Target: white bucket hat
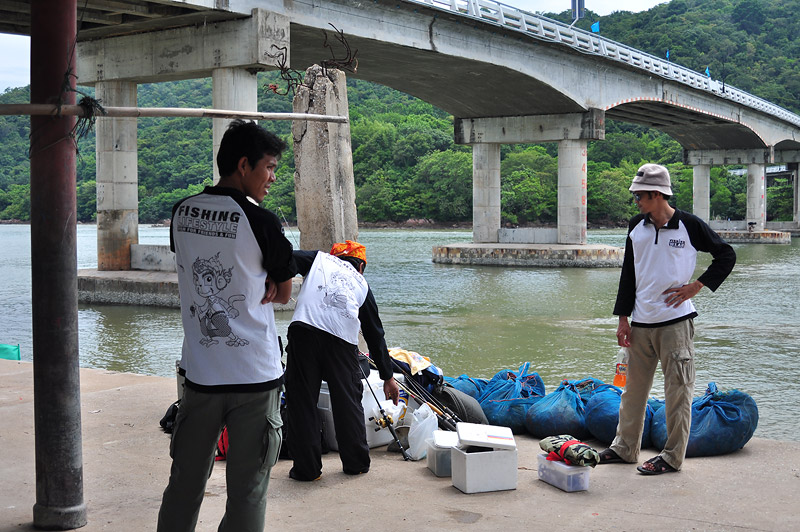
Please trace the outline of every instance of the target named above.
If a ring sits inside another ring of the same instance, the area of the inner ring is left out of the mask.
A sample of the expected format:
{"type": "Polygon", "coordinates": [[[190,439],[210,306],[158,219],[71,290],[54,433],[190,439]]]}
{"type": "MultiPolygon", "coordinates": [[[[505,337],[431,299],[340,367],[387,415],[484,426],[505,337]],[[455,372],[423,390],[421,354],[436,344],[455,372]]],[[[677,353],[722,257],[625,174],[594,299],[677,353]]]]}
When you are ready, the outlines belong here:
{"type": "Polygon", "coordinates": [[[632,192],[647,191],[655,191],[670,196],[672,195],[671,182],[668,170],[663,166],[649,163],[640,167],[629,189],[632,192]]]}

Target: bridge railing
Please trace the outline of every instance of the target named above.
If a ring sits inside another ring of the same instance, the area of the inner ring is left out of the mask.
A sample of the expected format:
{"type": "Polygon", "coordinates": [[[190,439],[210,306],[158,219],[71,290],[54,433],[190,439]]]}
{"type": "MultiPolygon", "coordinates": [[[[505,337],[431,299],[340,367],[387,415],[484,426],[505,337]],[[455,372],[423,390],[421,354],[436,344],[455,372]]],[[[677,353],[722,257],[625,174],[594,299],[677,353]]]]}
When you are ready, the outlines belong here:
{"type": "Polygon", "coordinates": [[[534,38],[569,46],[583,53],[599,55],[645,70],[659,76],[702,90],[708,91],[743,105],[772,115],[784,121],[800,126],[800,116],[768,101],[712,79],[708,76],[617,42],[554,20],[509,6],[493,0],[406,0],[412,3],[420,4],[479,20],[523,33],[534,38]]]}

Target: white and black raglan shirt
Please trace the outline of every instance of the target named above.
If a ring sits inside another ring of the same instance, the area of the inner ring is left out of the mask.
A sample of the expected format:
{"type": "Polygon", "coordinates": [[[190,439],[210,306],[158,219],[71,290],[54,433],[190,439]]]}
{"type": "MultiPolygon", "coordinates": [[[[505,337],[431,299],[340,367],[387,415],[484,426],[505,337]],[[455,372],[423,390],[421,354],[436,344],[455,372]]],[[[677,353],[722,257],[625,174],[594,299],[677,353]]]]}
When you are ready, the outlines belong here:
{"type": "Polygon", "coordinates": [[[385,340],[385,335],[375,298],[364,276],[359,273],[347,262],[321,251],[295,250],[294,256],[298,272],[304,279],[292,320],[292,326],[311,327],[325,332],[351,345],[357,350],[359,328],[369,348],[370,358],[375,362],[381,379],[386,380],[393,376],[392,364],[385,340]]]}
{"type": "Polygon", "coordinates": [[[175,252],[184,334],[181,364],[188,386],[206,392],[261,391],[272,389],[283,383],[283,373],[279,344],[272,303],[261,304],[268,276],[277,284],[291,278],[296,274],[291,244],[286,238],[276,215],[255,205],[242,193],[234,189],[218,187],[206,187],[202,193],[184,199],[174,205],[170,231],[171,249],[175,252]]]}
{"type": "Polygon", "coordinates": [[[666,305],[663,292],[670,288],[682,286],[690,282],[695,270],[698,251],[712,254],[712,262],[698,280],[714,292],[727,277],[735,265],[736,257],[734,250],[702,220],[695,215],[676,209],[672,217],[664,227],[657,229],[648,216],[643,214],[635,216],[630,221],[617,297],[613,314],[620,316],[630,316],[632,325],[644,327],[658,327],[695,317],[697,313],[691,299],[674,308],[666,305]]]}

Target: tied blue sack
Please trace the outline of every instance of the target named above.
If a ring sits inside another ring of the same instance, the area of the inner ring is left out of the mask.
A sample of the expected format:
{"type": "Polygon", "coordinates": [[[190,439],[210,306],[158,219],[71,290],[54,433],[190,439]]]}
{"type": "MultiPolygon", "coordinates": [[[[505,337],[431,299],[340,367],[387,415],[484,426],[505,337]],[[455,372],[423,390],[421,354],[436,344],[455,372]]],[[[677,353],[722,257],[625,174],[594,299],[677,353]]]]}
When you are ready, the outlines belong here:
{"type": "MultiPolygon", "coordinates": [[[[692,405],[692,418],[689,439],[686,453],[686,457],[712,456],[730,453],[742,448],[752,436],[758,424],[758,410],[755,401],[747,394],[738,390],[723,392],[718,391],[716,383],[710,382],[704,396],[694,399],[692,405]]],[[[663,408],[654,415],[651,426],[651,437],[656,448],[663,448],[667,438],[665,415],[667,410],[663,408]]]]}
{"type": "Polygon", "coordinates": [[[541,399],[545,390],[543,381],[537,373],[528,373],[529,363],[525,362],[520,368],[518,372],[503,370],[494,375],[487,384],[482,395],[478,400],[489,424],[509,427],[514,434],[525,433],[525,414],[530,406],[541,399]]]}
{"type": "MultiPolygon", "coordinates": [[[[598,388],[596,392],[589,400],[586,405],[585,426],[595,439],[607,445],[611,443],[615,436],[619,418],[619,410],[622,390],[614,385],[605,385],[598,388]]],[[[641,444],[642,448],[652,447],[651,433],[651,421],[659,402],[652,398],[647,402],[641,444]]]]}
{"type": "Polygon", "coordinates": [[[454,388],[469,395],[477,400],[481,396],[489,381],[488,379],[476,378],[470,378],[467,374],[463,374],[458,377],[444,377],[445,382],[449,384],[454,388]]]}
{"type": "Polygon", "coordinates": [[[596,391],[608,386],[598,379],[588,377],[580,380],[564,380],[555,391],[547,395],[528,409],[525,416],[525,426],[528,432],[534,436],[540,438],[562,434],[569,434],[578,439],[588,439],[591,435],[586,427],[585,420],[586,404],[596,391]]]}

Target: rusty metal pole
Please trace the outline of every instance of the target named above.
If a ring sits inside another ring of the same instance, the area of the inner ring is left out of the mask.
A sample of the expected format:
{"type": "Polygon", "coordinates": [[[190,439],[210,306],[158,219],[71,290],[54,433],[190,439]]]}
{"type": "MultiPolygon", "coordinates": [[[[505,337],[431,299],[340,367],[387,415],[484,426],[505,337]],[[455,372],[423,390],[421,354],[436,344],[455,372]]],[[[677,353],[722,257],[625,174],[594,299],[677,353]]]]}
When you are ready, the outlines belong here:
{"type": "MultiPolygon", "coordinates": [[[[33,508],[33,525],[38,528],[67,530],[81,527],[88,523],[83,495],[83,476],[78,345],[76,191],[76,149],[70,134],[76,119],[72,117],[31,117],[31,238],[35,445],[36,469],[36,502],[33,508]]],[[[32,0],[31,5],[31,103],[75,103],[74,79],[76,23],[76,0],[32,0]]]]}

